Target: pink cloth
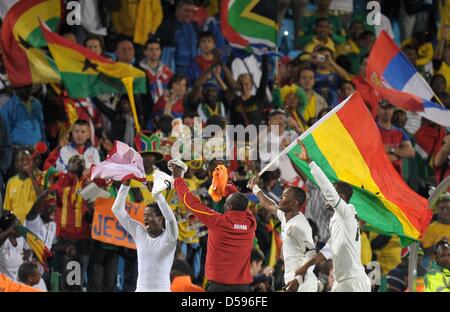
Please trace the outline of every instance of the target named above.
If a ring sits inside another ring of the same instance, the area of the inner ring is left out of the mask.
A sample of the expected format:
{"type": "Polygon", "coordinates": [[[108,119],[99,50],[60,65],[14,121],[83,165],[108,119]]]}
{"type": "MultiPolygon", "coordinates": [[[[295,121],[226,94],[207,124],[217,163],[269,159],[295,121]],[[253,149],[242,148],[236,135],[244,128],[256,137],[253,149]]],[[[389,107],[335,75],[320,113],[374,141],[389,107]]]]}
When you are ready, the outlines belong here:
{"type": "Polygon", "coordinates": [[[145,173],[142,156],[132,148],[120,141],[115,141],[113,148],[104,161],[103,161],[98,164],[91,167],[91,180],[98,178],[123,182],[126,180],[131,178],[140,181],[146,181],[145,173]]]}

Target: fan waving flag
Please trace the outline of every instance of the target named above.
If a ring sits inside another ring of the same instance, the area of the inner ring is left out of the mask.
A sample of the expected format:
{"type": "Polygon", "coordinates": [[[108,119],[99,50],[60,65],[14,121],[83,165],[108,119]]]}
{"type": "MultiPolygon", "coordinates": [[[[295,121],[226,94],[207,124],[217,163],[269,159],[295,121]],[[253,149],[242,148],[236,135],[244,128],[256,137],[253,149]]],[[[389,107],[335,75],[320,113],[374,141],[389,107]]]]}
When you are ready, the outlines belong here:
{"type": "MultiPolygon", "coordinates": [[[[388,158],[377,126],[358,92],[356,92],[335,108],[299,137],[307,148],[310,158],[323,170],[332,183],[339,180],[349,183],[353,189],[353,194],[350,201],[355,207],[359,218],[365,221],[370,229],[382,234],[399,236],[402,244],[406,246],[415,240],[419,239],[426,229],[432,217],[432,211],[428,207],[428,201],[417,194],[406,184],[394,168],[388,158]]],[[[307,164],[299,159],[295,154],[300,152],[300,147],[294,142],[281,153],[287,153],[293,164],[303,172],[312,182],[316,183],[307,164]]],[[[272,166],[270,163],[263,171],[272,166]]]]}
{"type": "Polygon", "coordinates": [[[46,261],[47,258],[52,256],[53,254],[39,237],[27,228],[23,226],[16,226],[16,230],[26,241],[28,245],[32,250],[41,265],[48,271],[48,267],[46,261]]]}
{"type": "Polygon", "coordinates": [[[258,54],[264,54],[264,49],[276,47],[277,28],[276,19],[276,14],[277,10],[276,1],[270,0],[221,0],[221,21],[222,31],[225,37],[232,46],[237,48],[250,50],[258,54]]]}
{"type": "Polygon", "coordinates": [[[147,90],[145,81],[146,77],[144,72],[128,64],[113,61],[98,55],[86,48],[70,41],[49,30],[47,26],[42,23],[41,28],[51,53],[59,70],[63,84],[71,98],[85,98],[110,93],[123,93],[127,92],[122,79],[127,78],[134,78],[133,89],[134,93],[143,93],[147,90]]]}
{"type": "Polygon", "coordinates": [[[1,40],[3,51],[3,59],[10,83],[14,87],[20,87],[37,83],[46,83],[51,82],[58,83],[60,79],[59,73],[52,59],[39,49],[46,46],[46,42],[40,29],[38,17],[49,25],[54,30],[58,29],[63,13],[63,7],[62,0],[28,0],[26,1],[20,1],[10,8],[5,17],[2,28],[1,36],[1,40]]]}
{"type": "Polygon", "coordinates": [[[367,76],[373,87],[378,90],[381,96],[396,106],[406,110],[418,112],[421,116],[445,127],[450,127],[450,111],[443,106],[432,101],[434,93],[429,85],[401,51],[387,33],[383,31],[377,39],[369,56],[367,67],[367,76]]]}

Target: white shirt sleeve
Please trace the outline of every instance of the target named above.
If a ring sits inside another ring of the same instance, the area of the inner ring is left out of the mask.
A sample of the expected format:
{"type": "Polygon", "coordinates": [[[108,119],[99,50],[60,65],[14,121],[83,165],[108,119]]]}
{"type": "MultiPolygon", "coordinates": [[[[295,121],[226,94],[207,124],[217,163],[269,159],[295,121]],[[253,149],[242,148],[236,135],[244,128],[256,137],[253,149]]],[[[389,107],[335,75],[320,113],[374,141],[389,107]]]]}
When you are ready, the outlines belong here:
{"type": "Polygon", "coordinates": [[[332,251],[330,241],[328,241],[325,245],[320,251],[320,252],[327,260],[332,259],[332,251]]]}
{"type": "Polygon", "coordinates": [[[155,198],[158,205],[165,219],[166,223],[166,229],[168,234],[173,241],[176,241],[178,238],[178,224],[175,216],[172,210],[164,197],[161,193],[154,193],[151,195],[155,198]]]}
{"type": "Polygon", "coordinates": [[[114,214],[120,223],[132,236],[135,240],[139,229],[144,228],[141,224],[135,220],[131,218],[125,208],[126,197],[127,197],[130,187],[125,185],[121,185],[114,203],[112,209],[114,214]]]}
{"type": "Polygon", "coordinates": [[[276,214],[277,217],[279,221],[283,223],[285,219],[285,217],[284,212],[279,209],[277,209],[276,214]]]}
{"type": "Polygon", "coordinates": [[[313,161],[309,165],[312,174],[327,201],[339,215],[343,218],[347,217],[352,209],[348,209],[348,204],[343,201],[339,196],[336,190],[333,185],[325,174],[319,166],[313,161]]]}
{"type": "Polygon", "coordinates": [[[94,151],[93,164],[97,164],[100,163],[100,157],[99,152],[97,148],[93,148],[95,149],[94,151]]]}

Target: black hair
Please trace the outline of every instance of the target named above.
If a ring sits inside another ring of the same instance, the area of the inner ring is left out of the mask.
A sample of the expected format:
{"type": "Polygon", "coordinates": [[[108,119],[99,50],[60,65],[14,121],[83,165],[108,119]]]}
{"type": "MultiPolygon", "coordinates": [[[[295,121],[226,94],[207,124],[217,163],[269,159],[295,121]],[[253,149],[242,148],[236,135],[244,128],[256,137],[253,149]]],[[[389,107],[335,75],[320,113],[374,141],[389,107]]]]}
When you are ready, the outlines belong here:
{"type": "Polygon", "coordinates": [[[188,88],[188,81],[189,81],[187,76],[182,74],[174,74],[170,80],[168,84],[168,88],[171,89],[172,89],[173,84],[179,82],[183,80],[186,80],[186,84],[188,88]]]}
{"type": "Polygon", "coordinates": [[[147,40],[147,41],[144,46],[145,49],[147,49],[150,44],[159,44],[159,45],[162,50],[163,47],[162,46],[161,39],[159,37],[153,36],[151,37],[147,40]]]}
{"type": "Polygon", "coordinates": [[[400,116],[403,115],[406,117],[406,112],[404,110],[398,109],[394,111],[392,119],[392,124],[397,127],[402,128],[403,126],[400,122],[400,116]]]}
{"type": "Polygon", "coordinates": [[[70,29],[70,26],[66,25],[67,26],[63,26],[59,32],[60,35],[63,36],[68,35],[66,34],[71,34],[77,38],[75,33],[70,29]]]}
{"type": "Polygon", "coordinates": [[[159,120],[157,124],[159,129],[165,134],[169,136],[172,130],[172,121],[175,119],[170,115],[162,115],[159,120]]]}
{"type": "Polygon", "coordinates": [[[251,262],[255,261],[256,262],[263,262],[265,259],[265,257],[261,250],[257,249],[258,248],[253,248],[251,252],[250,261],[251,262]]]}
{"type": "Polygon", "coordinates": [[[133,46],[134,48],[133,42],[131,40],[124,36],[119,36],[119,37],[116,42],[115,49],[116,51],[120,43],[125,42],[125,41],[130,42],[133,46]]]}
{"type": "Polygon", "coordinates": [[[349,201],[352,196],[353,192],[353,190],[350,184],[347,183],[342,181],[339,181],[334,183],[334,186],[337,192],[346,196],[348,201],[349,201]]]}
{"type": "Polygon", "coordinates": [[[73,125],[76,126],[74,125],[85,126],[89,126],[89,122],[87,120],[81,119],[77,119],[74,123],[73,125]]]}
{"type": "Polygon", "coordinates": [[[324,17],[319,17],[321,18],[317,18],[315,22],[315,27],[316,27],[318,26],[320,22],[326,21],[326,22],[330,23],[328,18],[324,17]]]}
{"type": "Polygon", "coordinates": [[[18,276],[19,282],[24,283],[26,283],[28,278],[34,274],[38,269],[38,267],[36,263],[30,262],[25,262],[21,264],[18,270],[18,276]]]}
{"type": "Polygon", "coordinates": [[[293,186],[289,186],[288,189],[293,193],[294,197],[298,202],[299,200],[300,205],[301,205],[305,202],[306,198],[306,194],[304,190],[298,187],[293,186]]]}
{"type": "Polygon", "coordinates": [[[233,210],[240,211],[244,211],[247,209],[248,203],[248,198],[243,193],[237,192],[233,194],[232,194],[230,198],[228,200],[230,201],[231,209],[233,210]]]}
{"type": "Polygon", "coordinates": [[[5,212],[4,212],[0,219],[0,230],[3,231],[9,228],[17,218],[12,212],[7,211],[5,212]]]}
{"type": "Polygon", "coordinates": [[[193,0],[179,0],[177,4],[177,8],[181,6],[182,5],[196,5],[196,2],[193,0]]]}
{"type": "Polygon", "coordinates": [[[199,117],[199,115],[197,111],[187,110],[186,110],[183,116],[183,121],[186,118],[192,118],[199,117]]]}
{"type": "Polygon", "coordinates": [[[163,217],[163,215],[157,203],[152,203],[147,205],[147,208],[153,209],[155,213],[156,216],[163,217]]]}
{"type": "Polygon", "coordinates": [[[313,72],[315,76],[315,71],[308,62],[306,65],[300,67],[298,74],[299,78],[301,74],[301,73],[306,70],[313,72]]]}
{"type": "Polygon", "coordinates": [[[326,51],[330,53],[332,58],[334,58],[334,53],[330,48],[323,46],[322,46],[318,48],[317,51],[318,52],[324,52],[326,51]]]}
{"type": "Polygon", "coordinates": [[[216,41],[214,36],[212,32],[208,31],[203,31],[201,32],[200,32],[198,37],[198,41],[199,43],[202,38],[211,38],[215,41],[214,42],[216,41]]]}

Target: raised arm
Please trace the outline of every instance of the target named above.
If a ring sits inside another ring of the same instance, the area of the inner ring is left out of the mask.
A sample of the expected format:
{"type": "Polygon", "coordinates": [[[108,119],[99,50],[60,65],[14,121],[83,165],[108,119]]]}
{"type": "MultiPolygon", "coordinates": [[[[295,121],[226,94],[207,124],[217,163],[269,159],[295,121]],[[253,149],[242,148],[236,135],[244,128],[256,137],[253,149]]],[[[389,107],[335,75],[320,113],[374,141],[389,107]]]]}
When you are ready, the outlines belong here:
{"type": "Polygon", "coordinates": [[[154,193],[152,194],[156,201],[165,219],[166,223],[166,229],[170,237],[173,241],[176,241],[178,237],[178,224],[175,216],[172,210],[164,197],[161,193],[154,193]]]}
{"type": "Polygon", "coordinates": [[[448,135],[444,138],[444,142],[442,146],[439,151],[438,151],[434,157],[433,164],[435,167],[439,167],[443,165],[447,160],[450,155],[450,135],[448,135]]]}
{"type": "Polygon", "coordinates": [[[262,206],[270,210],[272,214],[277,215],[278,205],[271,199],[262,192],[258,185],[258,177],[254,177],[249,181],[248,188],[256,195],[262,206]]]}
{"type": "Polygon", "coordinates": [[[126,197],[127,197],[130,188],[129,185],[122,184],[119,190],[116,198],[112,208],[112,211],[120,223],[127,231],[127,232],[131,234],[133,238],[135,238],[139,229],[144,227],[140,223],[130,217],[128,213],[125,208],[126,197]]]}
{"type": "Polygon", "coordinates": [[[46,190],[41,194],[39,195],[37,199],[34,203],[32,207],[26,216],[26,220],[31,221],[35,219],[38,215],[39,214],[45,199],[47,199],[50,192],[50,190],[46,190]]]}
{"type": "Polygon", "coordinates": [[[110,108],[104,103],[99,99],[96,97],[92,97],[93,101],[97,109],[102,113],[112,122],[117,114],[117,112],[110,108]]]}
{"type": "Polygon", "coordinates": [[[350,210],[345,208],[349,205],[347,205],[344,200],[342,200],[333,185],[325,174],[319,166],[315,162],[310,159],[305,146],[301,141],[297,141],[301,148],[301,153],[297,155],[300,159],[308,163],[312,174],[318,186],[321,190],[328,203],[330,204],[335,211],[343,217],[346,217],[347,213],[350,210]]]}
{"type": "Polygon", "coordinates": [[[174,181],[174,185],[180,202],[182,202],[185,206],[188,209],[204,224],[209,228],[214,227],[221,216],[221,214],[206,206],[201,202],[199,198],[194,195],[190,192],[186,183],[182,177],[182,169],[175,165],[172,165],[171,168],[173,175],[174,181]]]}

